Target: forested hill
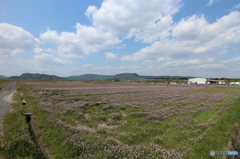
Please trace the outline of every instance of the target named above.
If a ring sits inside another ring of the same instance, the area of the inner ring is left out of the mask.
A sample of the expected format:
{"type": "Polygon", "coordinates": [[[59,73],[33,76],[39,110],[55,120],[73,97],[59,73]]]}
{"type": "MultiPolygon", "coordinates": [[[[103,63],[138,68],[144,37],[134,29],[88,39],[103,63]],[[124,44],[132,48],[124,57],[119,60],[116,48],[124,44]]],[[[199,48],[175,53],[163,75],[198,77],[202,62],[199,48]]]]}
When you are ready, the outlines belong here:
{"type": "Polygon", "coordinates": [[[0,74],[0,78],[8,78],[8,77],[1,75],[0,74]]]}
{"type": "MultiPolygon", "coordinates": [[[[139,75],[135,73],[124,73],[113,75],[105,75],[91,74],[87,74],[76,76],[63,77],[59,77],[55,75],[51,75],[35,73],[36,74],[30,73],[25,73],[19,76],[12,76],[8,78],[21,79],[29,79],[48,80],[69,80],[88,81],[105,80],[109,79],[126,80],[138,80],[143,79],[166,78],[170,78],[174,79],[178,78],[182,78],[182,76],[147,76],[139,75]]],[[[0,77],[1,79],[1,75],[0,77]]]]}
{"type": "Polygon", "coordinates": [[[40,74],[36,73],[36,74],[29,73],[25,73],[19,76],[12,76],[8,78],[23,79],[37,79],[41,80],[39,79],[46,80],[65,80],[62,78],[54,75],[40,74]]]}

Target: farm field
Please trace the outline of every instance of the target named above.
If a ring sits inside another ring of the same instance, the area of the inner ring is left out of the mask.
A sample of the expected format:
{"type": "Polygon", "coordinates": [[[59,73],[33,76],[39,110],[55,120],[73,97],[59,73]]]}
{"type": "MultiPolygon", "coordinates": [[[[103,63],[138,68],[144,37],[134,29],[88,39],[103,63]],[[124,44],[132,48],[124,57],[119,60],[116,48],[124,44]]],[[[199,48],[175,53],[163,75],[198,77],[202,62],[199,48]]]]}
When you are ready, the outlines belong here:
{"type": "Polygon", "coordinates": [[[21,88],[27,103],[26,111],[32,112],[34,121],[36,125],[39,135],[43,139],[45,147],[52,158],[165,158],[212,158],[209,154],[210,150],[221,151],[228,150],[229,143],[236,129],[235,124],[238,120],[240,115],[240,101],[238,98],[240,94],[240,87],[235,86],[224,86],[168,85],[130,84],[64,82],[60,83],[32,82],[23,82],[21,88]]]}

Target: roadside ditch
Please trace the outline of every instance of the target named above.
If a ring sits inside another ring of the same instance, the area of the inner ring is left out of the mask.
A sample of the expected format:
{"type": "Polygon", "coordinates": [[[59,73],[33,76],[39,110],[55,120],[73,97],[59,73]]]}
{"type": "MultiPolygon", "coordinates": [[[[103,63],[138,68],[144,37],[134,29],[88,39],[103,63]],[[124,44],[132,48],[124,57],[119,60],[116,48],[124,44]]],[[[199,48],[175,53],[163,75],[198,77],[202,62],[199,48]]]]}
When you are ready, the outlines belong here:
{"type": "MultiPolygon", "coordinates": [[[[38,153],[37,155],[37,159],[50,159],[50,157],[45,148],[44,149],[43,141],[38,137],[35,124],[34,125],[34,120],[32,118],[32,113],[31,113],[28,112],[23,114],[24,115],[26,119],[26,123],[28,124],[28,130],[32,140],[36,147],[38,153]]],[[[26,106],[25,107],[26,109],[27,105],[27,101],[23,99],[23,95],[20,89],[19,90],[19,94],[21,102],[22,100],[22,105],[26,106]]],[[[27,109],[25,110],[27,111],[27,109]]]]}

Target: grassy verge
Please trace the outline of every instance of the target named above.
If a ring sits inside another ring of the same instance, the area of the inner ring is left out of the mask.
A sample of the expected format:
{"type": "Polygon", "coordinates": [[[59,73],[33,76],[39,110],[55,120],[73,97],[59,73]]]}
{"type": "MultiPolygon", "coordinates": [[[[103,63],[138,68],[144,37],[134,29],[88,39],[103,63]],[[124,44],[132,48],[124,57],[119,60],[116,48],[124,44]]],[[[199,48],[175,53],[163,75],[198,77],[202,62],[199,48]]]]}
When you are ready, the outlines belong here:
{"type": "Polygon", "coordinates": [[[25,111],[19,99],[18,93],[14,93],[14,99],[15,103],[12,104],[13,108],[14,108],[11,113],[9,113],[3,117],[4,134],[0,137],[0,151],[1,155],[5,158],[36,158],[37,154],[34,143],[32,141],[28,131],[28,126],[26,123],[25,117],[22,115],[25,111]]]}
{"type": "Polygon", "coordinates": [[[34,97],[29,96],[23,89],[23,97],[27,102],[27,110],[33,114],[32,117],[32,121],[33,119],[35,124],[37,131],[38,129],[38,136],[41,136],[41,138],[44,142],[44,146],[50,154],[49,154],[51,158],[64,158],[65,156],[66,147],[62,145],[63,141],[64,141],[65,137],[63,133],[59,131],[59,129],[55,127],[49,119],[51,115],[47,113],[38,107],[37,106],[37,99],[34,97]]]}
{"type": "Polygon", "coordinates": [[[240,102],[240,98],[238,98],[231,106],[220,118],[217,123],[214,124],[207,133],[205,137],[199,143],[195,145],[194,149],[188,154],[188,159],[195,158],[199,158],[200,155],[201,157],[202,158],[222,158],[222,156],[215,156],[213,157],[209,155],[210,150],[219,151],[225,151],[227,143],[235,131],[235,123],[239,122],[240,106],[239,108],[240,102]]]}

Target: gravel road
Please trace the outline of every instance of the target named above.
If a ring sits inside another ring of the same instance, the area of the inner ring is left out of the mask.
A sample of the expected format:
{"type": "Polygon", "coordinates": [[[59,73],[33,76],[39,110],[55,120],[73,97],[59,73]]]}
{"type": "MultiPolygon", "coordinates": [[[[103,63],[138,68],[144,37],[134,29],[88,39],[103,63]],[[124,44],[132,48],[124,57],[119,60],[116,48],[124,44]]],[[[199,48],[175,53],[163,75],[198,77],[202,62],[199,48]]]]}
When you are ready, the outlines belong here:
{"type": "Polygon", "coordinates": [[[2,134],[2,117],[9,112],[10,112],[11,108],[10,105],[12,102],[12,97],[14,93],[16,90],[16,83],[12,83],[4,87],[0,90],[0,134],[2,134]]]}

